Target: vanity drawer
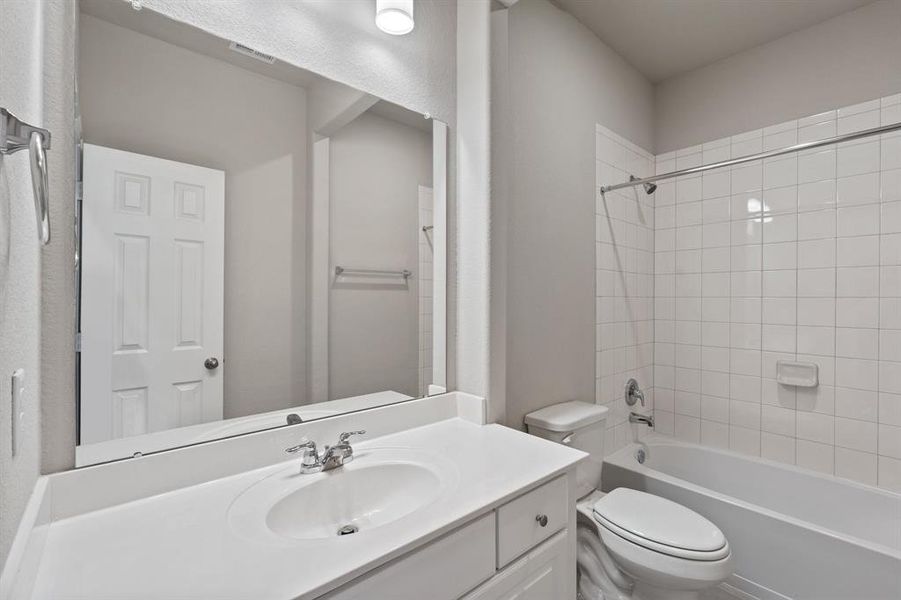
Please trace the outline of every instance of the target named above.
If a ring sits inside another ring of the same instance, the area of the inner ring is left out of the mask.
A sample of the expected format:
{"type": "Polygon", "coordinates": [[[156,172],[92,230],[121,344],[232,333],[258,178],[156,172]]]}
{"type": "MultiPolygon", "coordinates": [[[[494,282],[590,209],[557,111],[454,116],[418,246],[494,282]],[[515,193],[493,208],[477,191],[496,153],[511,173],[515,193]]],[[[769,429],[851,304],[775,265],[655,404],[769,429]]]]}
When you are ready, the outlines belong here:
{"type": "Polygon", "coordinates": [[[495,574],[495,514],[492,512],[420,548],[352,581],[339,589],[320,598],[320,600],[369,600],[380,599],[403,600],[456,600],[495,574]]]}
{"type": "Polygon", "coordinates": [[[567,525],[568,490],[565,476],[561,476],[502,506],[497,511],[498,533],[498,568],[502,568],[527,551],[563,528],[567,525]]]}

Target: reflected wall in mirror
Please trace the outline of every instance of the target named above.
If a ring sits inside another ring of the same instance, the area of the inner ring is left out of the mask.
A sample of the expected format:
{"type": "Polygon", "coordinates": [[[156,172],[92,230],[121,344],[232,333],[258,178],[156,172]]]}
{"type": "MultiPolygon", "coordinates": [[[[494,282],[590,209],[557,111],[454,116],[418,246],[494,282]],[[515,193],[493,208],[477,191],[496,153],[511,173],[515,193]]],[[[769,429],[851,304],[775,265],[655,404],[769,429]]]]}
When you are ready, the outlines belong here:
{"type": "Polygon", "coordinates": [[[83,145],[81,163],[79,332],[79,467],[366,408],[445,391],[446,126],[404,108],[176,22],[148,10],[134,11],[125,2],[81,1],[78,89],[83,145]]]}

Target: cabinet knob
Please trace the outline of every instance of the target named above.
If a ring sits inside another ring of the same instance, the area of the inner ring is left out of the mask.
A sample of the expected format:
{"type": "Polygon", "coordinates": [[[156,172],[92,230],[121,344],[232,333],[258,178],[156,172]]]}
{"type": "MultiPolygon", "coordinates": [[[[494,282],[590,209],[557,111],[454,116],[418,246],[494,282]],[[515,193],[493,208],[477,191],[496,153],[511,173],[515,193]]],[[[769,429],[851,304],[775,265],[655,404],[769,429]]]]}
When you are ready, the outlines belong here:
{"type": "Polygon", "coordinates": [[[542,527],[546,527],[548,523],[548,519],[547,515],[542,514],[538,514],[535,519],[539,524],[542,527]]]}

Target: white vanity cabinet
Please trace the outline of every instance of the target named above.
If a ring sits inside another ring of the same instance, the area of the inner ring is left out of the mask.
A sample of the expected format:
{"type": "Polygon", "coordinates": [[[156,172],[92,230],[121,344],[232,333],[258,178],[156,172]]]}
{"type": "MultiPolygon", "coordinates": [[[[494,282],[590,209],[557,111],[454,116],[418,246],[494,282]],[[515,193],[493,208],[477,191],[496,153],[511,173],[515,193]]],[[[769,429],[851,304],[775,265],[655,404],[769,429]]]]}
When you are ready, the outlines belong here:
{"type": "Polygon", "coordinates": [[[561,475],[477,517],[442,537],[366,574],[323,596],[321,600],[423,600],[455,600],[462,598],[469,600],[562,600],[575,598],[575,505],[567,475],[561,475]]]}
{"type": "Polygon", "coordinates": [[[474,591],[464,597],[465,600],[555,600],[559,598],[573,598],[576,573],[568,546],[573,543],[569,530],[565,529],[559,532],[498,573],[474,591]]]}

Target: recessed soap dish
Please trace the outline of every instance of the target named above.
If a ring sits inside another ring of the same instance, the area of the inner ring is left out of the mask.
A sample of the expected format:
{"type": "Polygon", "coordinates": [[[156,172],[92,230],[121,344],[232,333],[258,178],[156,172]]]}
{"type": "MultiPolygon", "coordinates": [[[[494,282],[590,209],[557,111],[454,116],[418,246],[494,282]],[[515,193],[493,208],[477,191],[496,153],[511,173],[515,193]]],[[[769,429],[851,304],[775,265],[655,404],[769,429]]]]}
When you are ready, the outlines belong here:
{"type": "Polygon", "coordinates": [[[818,365],[814,363],[785,361],[777,361],[776,365],[777,369],[776,379],[778,383],[788,386],[805,387],[816,387],[818,384],[818,365]]]}

